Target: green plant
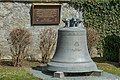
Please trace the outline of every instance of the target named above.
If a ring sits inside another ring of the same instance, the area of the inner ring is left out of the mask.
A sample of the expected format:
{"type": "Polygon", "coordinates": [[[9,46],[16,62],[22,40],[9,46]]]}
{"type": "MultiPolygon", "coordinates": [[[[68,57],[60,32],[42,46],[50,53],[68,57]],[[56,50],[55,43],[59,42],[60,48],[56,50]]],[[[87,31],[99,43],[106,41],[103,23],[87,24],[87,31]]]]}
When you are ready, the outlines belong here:
{"type": "Polygon", "coordinates": [[[91,28],[87,28],[87,42],[89,53],[91,51],[92,47],[96,46],[97,38],[98,37],[97,32],[95,29],[91,28]]]}
{"type": "Polygon", "coordinates": [[[39,44],[40,51],[42,54],[42,61],[40,62],[44,63],[47,63],[49,61],[52,54],[55,48],[56,42],[56,32],[51,28],[47,28],[43,29],[40,33],[40,46],[39,44]]]}
{"type": "Polygon", "coordinates": [[[104,50],[104,56],[107,60],[111,61],[115,61],[118,62],[119,61],[119,57],[117,56],[119,56],[120,42],[120,37],[114,34],[112,35],[110,35],[104,38],[104,44],[103,42],[104,46],[103,44],[104,50]]]}
{"type": "MultiPolygon", "coordinates": [[[[98,36],[97,47],[98,51],[104,54],[103,51],[104,53],[104,38],[106,38],[108,36],[113,34],[118,35],[118,34],[120,31],[120,7],[119,3],[120,5],[120,0],[72,0],[71,5],[72,6],[76,8],[76,9],[78,8],[83,11],[83,15],[85,20],[84,23],[85,27],[95,28],[93,29],[97,30],[99,37],[98,36]]],[[[113,41],[112,43],[114,43],[113,41]]]]}
{"type": "Polygon", "coordinates": [[[10,46],[10,48],[12,55],[12,61],[14,66],[22,66],[22,63],[24,59],[26,54],[27,54],[28,46],[31,42],[31,33],[29,33],[29,31],[25,29],[16,28],[14,29],[10,32],[8,42],[10,46]]]}
{"type": "Polygon", "coordinates": [[[98,70],[99,69],[100,69],[106,72],[120,76],[120,70],[118,62],[117,64],[115,63],[97,63],[98,70]]]}

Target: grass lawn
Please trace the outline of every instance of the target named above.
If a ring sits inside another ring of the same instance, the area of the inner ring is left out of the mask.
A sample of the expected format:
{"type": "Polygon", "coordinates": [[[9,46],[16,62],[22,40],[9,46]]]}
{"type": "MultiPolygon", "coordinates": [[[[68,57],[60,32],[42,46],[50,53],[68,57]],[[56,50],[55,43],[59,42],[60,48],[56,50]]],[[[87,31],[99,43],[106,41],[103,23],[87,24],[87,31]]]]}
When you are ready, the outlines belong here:
{"type": "MultiPolygon", "coordinates": [[[[43,79],[39,79],[33,76],[27,72],[24,68],[20,68],[9,66],[0,66],[0,80],[41,80],[43,79]]],[[[120,67],[118,63],[112,63],[108,62],[103,59],[99,58],[101,59],[98,58],[97,59],[93,59],[96,63],[98,68],[102,70],[110,73],[115,74],[119,76],[120,76],[120,67]]],[[[42,64],[35,62],[25,62],[24,66],[29,67],[33,67],[42,65],[42,64]]]]}
{"type": "Polygon", "coordinates": [[[5,67],[1,66],[0,67],[0,80],[42,80],[40,79],[39,79],[35,77],[34,77],[25,70],[23,68],[9,67],[3,66],[5,67]]]}
{"type": "Polygon", "coordinates": [[[120,67],[119,67],[115,65],[113,64],[115,63],[97,63],[98,68],[102,70],[116,75],[120,76],[120,67]]]}
{"type": "Polygon", "coordinates": [[[109,62],[101,58],[94,58],[96,59],[92,59],[96,62],[98,69],[100,69],[107,72],[120,76],[120,67],[119,63],[111,62],[109,62]]]}

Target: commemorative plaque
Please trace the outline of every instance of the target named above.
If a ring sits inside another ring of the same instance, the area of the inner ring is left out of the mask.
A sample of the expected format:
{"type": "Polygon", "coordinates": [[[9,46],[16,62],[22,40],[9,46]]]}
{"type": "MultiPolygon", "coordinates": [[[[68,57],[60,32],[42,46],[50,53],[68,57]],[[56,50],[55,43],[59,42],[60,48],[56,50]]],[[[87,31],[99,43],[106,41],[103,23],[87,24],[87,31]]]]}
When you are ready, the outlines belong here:
{"type": "Polygon", "coordinates": [[[59,4],[49,4],[45,3],[47,4],[41,4],[43,3],[39,4],[35,3],[33,5],[33,10],[32,19],[33,17],[32,21],[33,19],[32,23],[33,25],[37,24],[35,25],[40,25],[38,24],[43,25],[54,25],[55,24],[56,25],[60,23],[60,13],[61,5],[59,4]]]}

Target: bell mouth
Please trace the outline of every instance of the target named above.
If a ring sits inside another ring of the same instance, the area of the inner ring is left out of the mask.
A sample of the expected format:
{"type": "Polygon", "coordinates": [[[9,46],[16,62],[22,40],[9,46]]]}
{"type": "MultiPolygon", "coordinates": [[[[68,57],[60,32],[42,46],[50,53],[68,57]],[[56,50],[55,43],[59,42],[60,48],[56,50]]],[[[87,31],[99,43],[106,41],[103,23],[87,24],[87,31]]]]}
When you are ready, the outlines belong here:
{"type": "Polygon", "coordinates": [[[98,71],[96,64],[92,61],[86,62],[84,62],[80,63],[82,62],[72,63],[68,62],[70,63],[58,62],[52,62],[52,61],[48,63],[47,70],[52,71],[64,72],[69,73],[78,73],[87,72],[98,71]]]}

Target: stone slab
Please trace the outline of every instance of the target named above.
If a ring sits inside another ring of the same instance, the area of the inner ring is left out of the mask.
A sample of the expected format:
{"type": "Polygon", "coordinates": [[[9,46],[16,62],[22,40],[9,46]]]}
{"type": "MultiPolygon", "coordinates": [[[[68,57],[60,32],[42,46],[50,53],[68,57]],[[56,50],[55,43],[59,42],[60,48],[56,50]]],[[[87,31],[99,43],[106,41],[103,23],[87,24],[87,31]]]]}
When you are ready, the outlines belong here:
{"type": "Polygon", "coordinates": [[[66,76],[68,77],[58,78],[54,78],[53,76],[54,72],[47,71],[45,68],[27,68],[27,69],[32,75],[36,77],[41,78],[44,80],[120,80],[120,76],[118,76],[105,72],[103,72],[102,76],[70,76],[72,77],[68,76],[70,77],[66,76]]]}
{"type": "Polygon", "coordinates": [[[23,2],[37,2],[35,1],[40,2],[68,2],[72,0],[0,0],[1,1],[10,1],[8,2],[12,1],[23,2]]]}

